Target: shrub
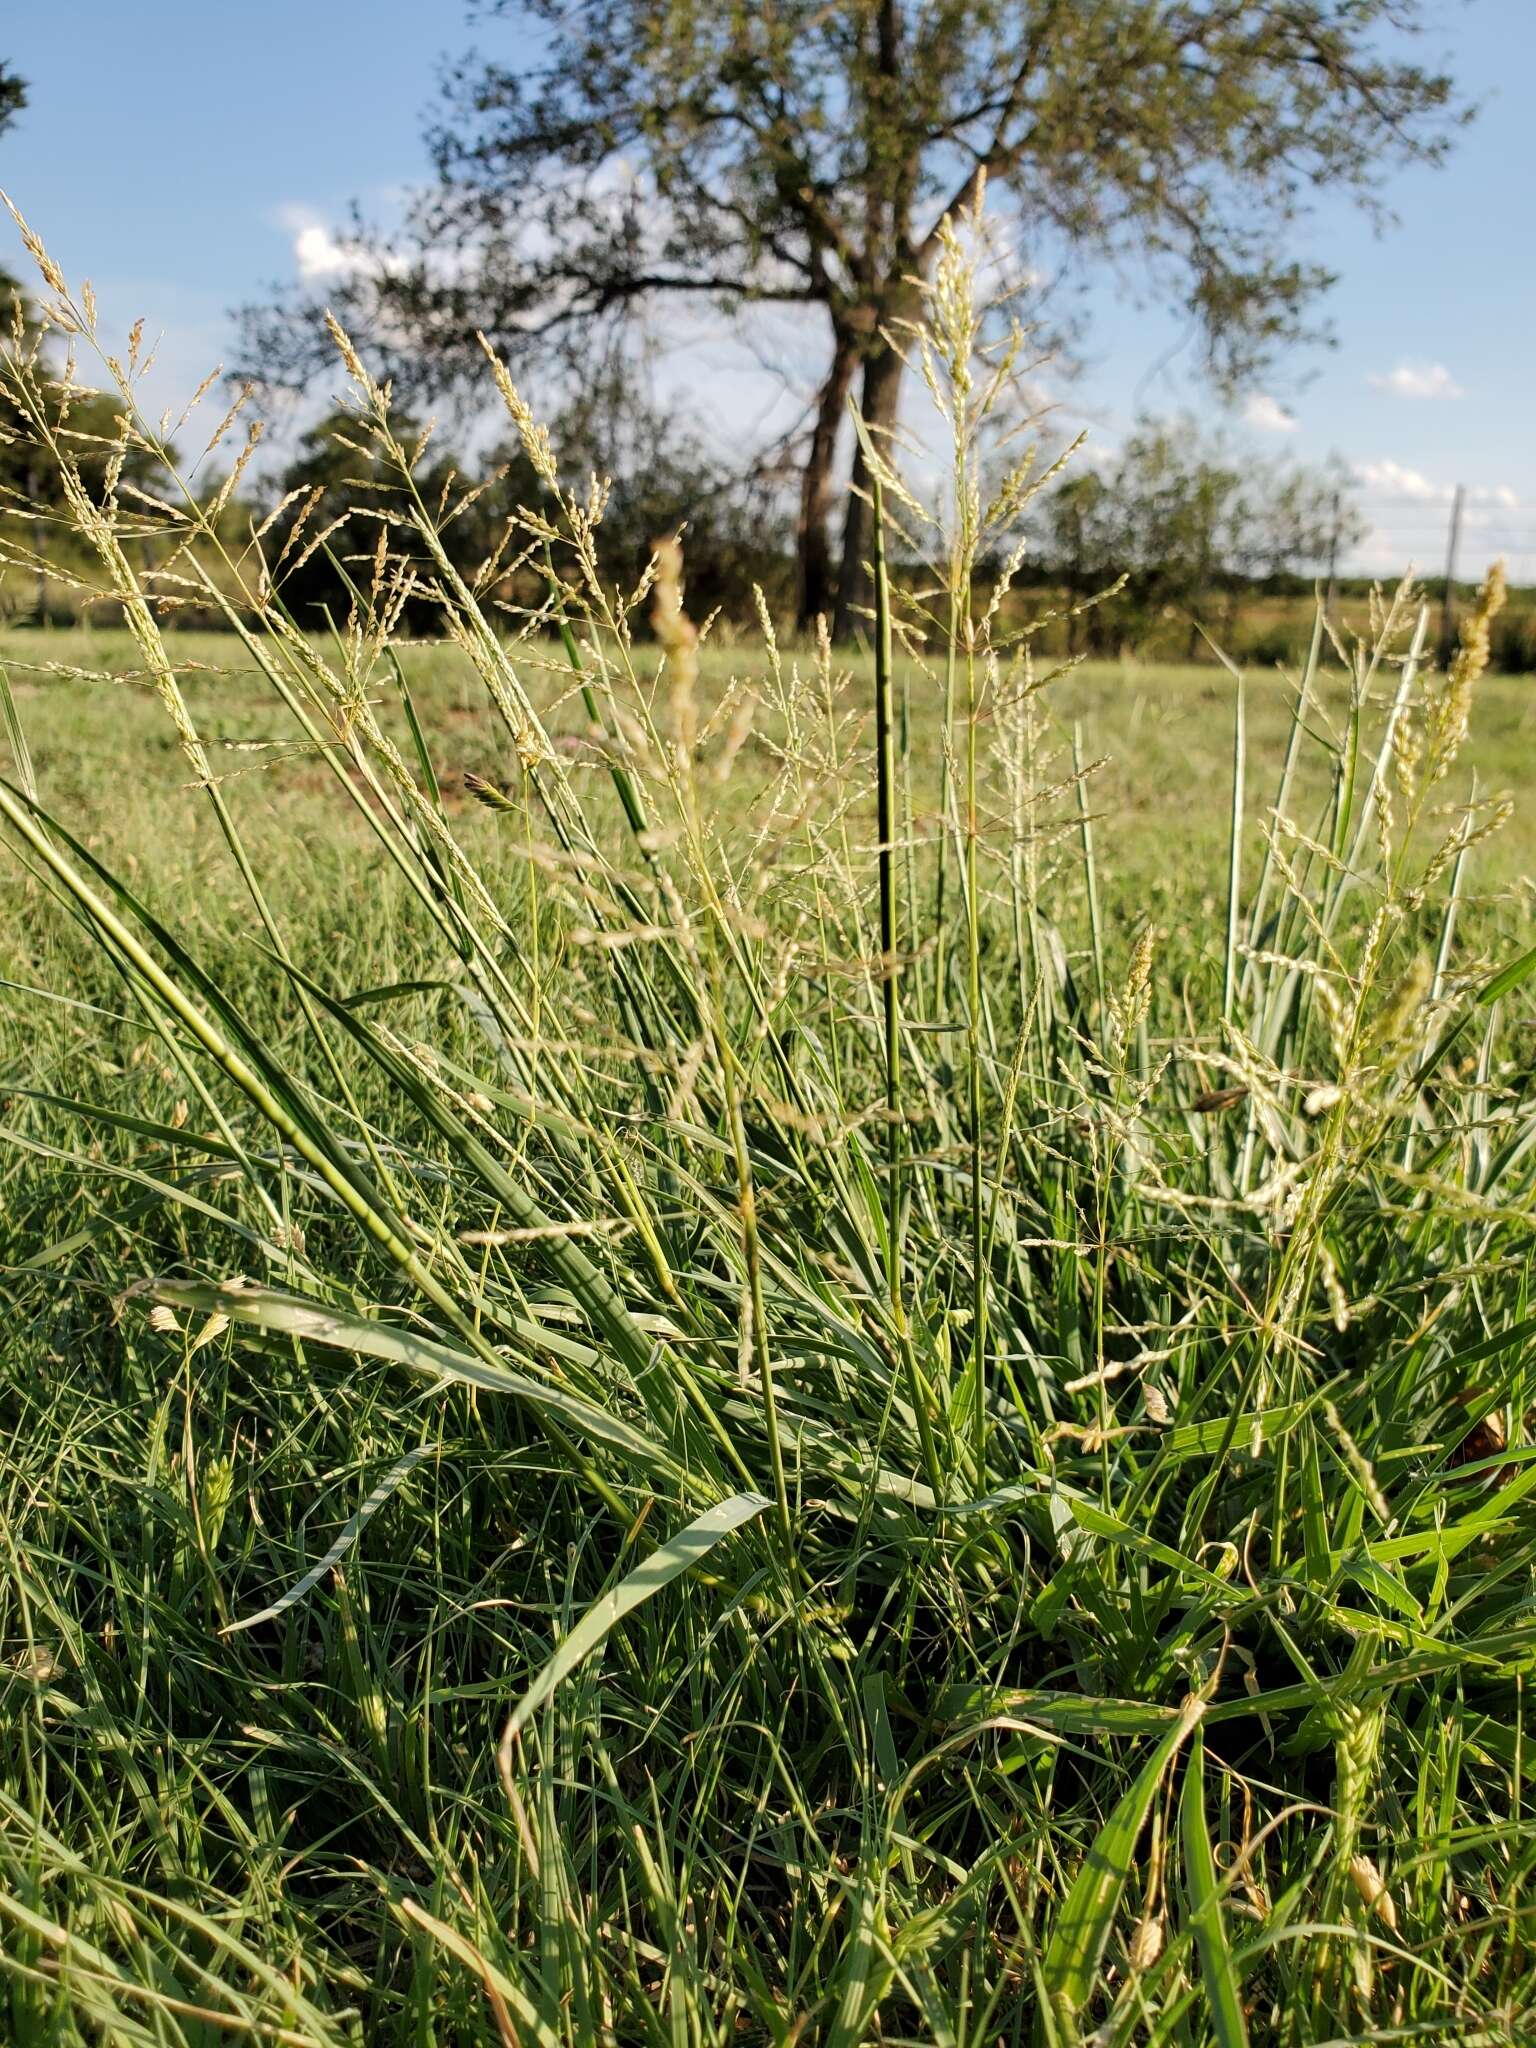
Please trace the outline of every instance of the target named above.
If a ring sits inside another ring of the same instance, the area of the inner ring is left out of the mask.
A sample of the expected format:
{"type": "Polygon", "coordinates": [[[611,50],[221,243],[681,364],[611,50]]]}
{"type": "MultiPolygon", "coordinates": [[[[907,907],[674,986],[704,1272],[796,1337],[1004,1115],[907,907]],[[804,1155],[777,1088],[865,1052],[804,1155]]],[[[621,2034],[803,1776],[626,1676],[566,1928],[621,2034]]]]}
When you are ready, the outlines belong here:
{"type": "Polygon", "coordinates": [[[1522,674],[1536,673],[1536,611],[1509,611],[1498,621],[1493,642],[1493,660],[1495,665],[1507,673],[1522,674]]]}

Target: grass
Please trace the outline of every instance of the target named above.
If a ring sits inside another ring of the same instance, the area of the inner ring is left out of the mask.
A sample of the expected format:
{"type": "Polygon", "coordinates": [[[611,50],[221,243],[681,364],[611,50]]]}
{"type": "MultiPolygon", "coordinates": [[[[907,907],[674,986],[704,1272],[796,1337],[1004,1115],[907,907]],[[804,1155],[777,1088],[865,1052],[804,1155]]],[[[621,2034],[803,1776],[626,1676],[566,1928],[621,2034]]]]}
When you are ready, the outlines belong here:
{"type": "MultiPolygon", "coordinates": [[[[628,599],[604,583],[589,499],[566,491],[518,393],[497,381],[548,489],[526,535],[553,563],[549,611],[518,629],[445,573],[428,505],[359,566],[356,614],[324,643],[297,633],[253,556],[225,638],[163,641],[127,545],[146,509],[80,497],[76,518],[135,620],[133,647],[98,641],[78,681],[23,665],[75,641],[10,641],[1,1071],[0,1948],[11,2038],[28,2043],[1047,2043],[1522,2042],[1534,2013],[1525,1680],[1535,1660],[1531,1439],[1533,1172],[1527,805],[1505,820],[1483,793],[1521,777],[1524,690],[1482,675],[1492,584],[1448,676],[1422,664],[1423,611],[1403,592],[1344,660],[1325,641],[1294,682],[1036,670],[970,603],[971,562],[1017,523],[1032,477],[976,491],[987,404],[964,260],[949,245],[923,343],[955,443],[958,520],[929,528],[938,596],[882,595],[870,665],[698,646],[671,550],[628,599]],[[397,645],[391,622],[408,582],[435,591],[452,650],[397,645]]],[[[163,511],[197,587],[233,587],[200,514],[163,511]]],[[[342,342],[360,426],[405,473],[383,395],[342,342]]],[[[13,356],[3,373],[57,447],[56,393],[13,356]]],[[[877,459],[886,510],[924,519],[877,459]]]]}
{"type": "MultiPolygon", "coordinates": [[[[1208,668],[1086,662],[1053,683],[1045,706],[1058,748],[1079,725],[1087,758],[1099,764],[1089,793],[1107,887],[1132,914],[1154,914],[1192,954],[1216,944],[1230,813],[1232,684],[1208,668]]],[[[40,773],[67,816],[88,822],[93,844],[116,864],[155,849],[156,877],[169,896],[191,890],[239,920],[242,889],[199,826],[206,802],[187,774],[176,736],[126,632],[0,632],[0,649],[40,773]]],[[[315,924],[332,892],[343,906],[372,836],[364,820],[336,805],[329,775],[288,729],[231,635],[187,633],[167,638],[187,702],[214,752],[215,767],[265,867],[302,863],[315,924]]],[[[1476,725],[1462,758],[1482,789],[1510,792],[1517,804],[1509,823],[1484,849],[1468,887],[1488,912],[1516,923],[1530,912],[1529,878],[1536,876],[1536,690],[1530,678],[1491,674],[1480,684],[1476,725]]],[[[461,783],[466,772],[506,779],[513,754],[466,656],[454,645],[415,643],[397,649],[412,692],[435,741],[449,804],[461,829],[476,829],[461,783]]],[[[1254,787],[1272,788],[1289,741],[1297,671],[1268,667],[1246,670],[1247,750],[1254,787]]],[[[1347,721],[1348,682],[1337,670],[1319,678],[1318,746],[1308,764],[1322,799],[1330,736],[1347,721]]],[[[761,664],[757,651],[703,648],[701,693],[712,703],[761,664]]],[[[842,704],[874,734],[871,659],[853,653],[840,663],[842,704]]],[[[938,721],[922,718],[913,737],[920,796],[937,803],[938,721]]],[[[566,689],[534,671],[529,684],[555,725],[575,736],[584,724],[566,689]]],[[[742,772],[713,799],[725,809],[745,800],[766,758],[754,731],[742,772]]],[[[392,683],[375,694],[387,728],[403,733],[392,683]]],[[[1263,848],[1250,833],[1244,856],[1255,874],[1263,848]]],[[[921,690],[916,670],[897,659],[898,677],[921,690]]],[[[0,874],[0,891],[14,892],[14,875],[0,874]]]]}

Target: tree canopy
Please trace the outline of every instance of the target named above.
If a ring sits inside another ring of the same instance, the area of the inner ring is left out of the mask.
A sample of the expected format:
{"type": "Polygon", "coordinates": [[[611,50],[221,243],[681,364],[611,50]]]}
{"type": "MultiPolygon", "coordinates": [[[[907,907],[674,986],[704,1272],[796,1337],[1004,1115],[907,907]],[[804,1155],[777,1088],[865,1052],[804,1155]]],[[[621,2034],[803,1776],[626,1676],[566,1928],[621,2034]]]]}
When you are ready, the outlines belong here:
{"type": "Polygon", "coordinates": [[[1234,604],[1240,591],[1263,579],[1327,570],[1365,536],[1347,479],[1340,470],[1256,461],[1204,436],[1187,421],[1142,423],[1121,449],[1072,475],[1043,498],[1038,555],[1076,598],[1094,598],[1123,578],[1116,596],[1087,610],[1075,624],[1078,637],[1095,653],[1149,639],[1158,619],[1172,613],[1187,619],[1190,655],[1197,651],[1199,609],[1223,594],[1234,604]]]}
{"type": "Polygon", "coordinates": [[[26,84],[7,63],[0,61],[0,135],[6,130],[25,107],[28,99],[26,84]]]}
{"type": "MultiPolygon", "coordinates": [[[[575,467],[612,474],[600,521],[603,558],[613,574],[638,579],[658,538],[688,526],[690,598],[702,610],[747,608],[754,583],[782,597],[782,534],[729,471],[642,404],[628,408],[617,444],[611,395],[592,389],[579,394],[554,422],[562,447],[575,467]]],[[[391,547],[397,556],[412,549],[403,481],[382,462],[377,446],[360,441],[353,413],[343,408],[309,426],[265,491],[264,553],[284,602],[302,626],[314,628],[348,613],[355,585],[367,585],[381,520],[391,523],[391,547]]],[[[516,508],[536,504],[542,487],[523,446],[515,439],[477,459],[460,456],[406,413],[396,412],[393,427],[402,446],[422,449],[414,473],[416,491],[441,512],[440,538],[455,569],[493,603],[540,605],[548,596],[548,577],[517,528],[516,508]]],[[[429,631],[438,621],[438,609],[427,594],[437,572],[422,560],[423,592],[407,605],[407,623],[429,631]]]]}
{"type": "MultiPolygon", "coordinates": [[[[50,611],[49,564],[56,547],[55,527],[67,527],[63,476],[48,433],[39,432],[40,421],[19,415],[16,395],[9,392],[0,399],[0,517],[13,559],[27,563],[32,584],[31,613],[45,621],[50,611]]],[[[154,465],[137,449],[122,442],[116,404],[104,395],[82,392],[75,396],[68,410],[69,453],[87,490],[95,496],[123,481],[141,484],[153,478],[154,465]]],[[[15,278],[0,268],[0,317],[9,321],[15,308],[20,307],[22,353],[36,351],[40,362],[52,362],[51,339],[30,299],[15,278]]],[[[28,104],[27,85],[6,62],[0,61],[0,136],[28,104]]]]}
{"type": "MultiPolygon", "coordinates": [[[[934,260],[938,224],[988,178],[1017,272],[1061,247],[1112,263],[1133,262],[1190,309],[1214,374],[1236,380],[1305,331],[1328,274],[1296,252],[1294,228],[1318,191],[1332,186],[1375,208],[1385,168],[1444,150],[1456,116],[1449,78],[1414,57],[1420,0],[929,0],[617,0],[579,8],[564,0],[494,0],[488,12],[509,27],[508,56],[469,59],[450,76],[431,137],[438,177],[387,241],[356,227],[354,261],[332,295],[344,318],[399,380],[445,385],[475,366],[477,328],[513,358],[550,354],[590,365],[627,323],[665,302],[796,306],[816,321],[825,362],[800,449],[799,548],[802,616],[834,606],[842,625],[861,596],[867,508],[850,498],[838,564],[831,531],[850,395],[878,434],[896,424],[903,362],[892,342],[934,260]]],[[[252,311],[246,327],[248,366],[302,377],[316,365],[317,332],[304,305],[252,311]]]]}
{"type": "Polygon", "coordinates": [[[153,486],[161,480],[161,469],[142,447],[123,436],[120,405],[114,397],[76,384],[62,413],[58,408],[60,362],[56,336],[14,277],[0,268],[0,318],[9,326],[18,306],[21,320],[20,355],[34,360],[39,376],[29,384],[9,379],[0,396],[0,548],[16,565],[27,564],[31,583],[30,613],[42,623],[51,609],[49,575],[60,570],[60,557],[76,555],[64,471],[67,461],[90,497],[97,501],[124,486],[153,486]],[[54,385],[50,399],[43,399],[44,386],[54,385]]]}
{"type": "MultiPolygon", "coordinates": [[[[505,54],[469,58],[450,75],[430,138],[438,175],[389,239],[356,224],[351,261],[332,294],[344,318],[406,388],[448,384],[478,366],[475,329],[515,359],[552,355],[589,366],[629,323],[663,303],[800,307],[824,357],[798,452],[802,616],[835,606],[843,626],[862,586],[867,508],[851,498],[838,562],[832,532],[850,394],[876,433],[895,427],[903,369],[891,339],[933,264],[938,224],[987,178],[1017,275],[1059,252],[1140,268],[1152,288],[1187,305],[1216,377],[1239,379],[1308,328],[1328,273],[1296,250],[1296,222],[1327,187],[1376,210],[1382,173],[1403,160],[1441,156],[1458,118],[1449,78],[1417,57],[1418,0],[949,0],[589,0],[495,0],[486,13],[509,29],[505,54]]],[[[306,377],[324,345],[302,300],[248,314],[245,367],[266,376],[306,377]]]]}

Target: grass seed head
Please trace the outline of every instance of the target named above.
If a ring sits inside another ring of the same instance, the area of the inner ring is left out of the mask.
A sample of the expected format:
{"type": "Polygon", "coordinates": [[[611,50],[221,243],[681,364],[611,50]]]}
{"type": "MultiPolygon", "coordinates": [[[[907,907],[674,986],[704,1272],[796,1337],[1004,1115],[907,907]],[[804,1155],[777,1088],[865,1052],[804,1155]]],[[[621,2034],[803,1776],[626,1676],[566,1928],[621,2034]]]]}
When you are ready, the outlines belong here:
{"type": "Polygon", "coordinates": [[[1128,1959],[1133,1973],[1143,1974],[1154,1966],[1162,1954],[1166,1937],[1165,1919],[1160,1912],[1146,1915],[1139,1921],[1131,1940],[1128,1959]]]}
{"type": "Polygon", "coordinates": [[[697,727],[698,631],[684,610],[682,577],[683,555],[680,541],[674,538],[661,542],[654,550],[656,570],[652,624],[667,659],[672,736],[681,759],[691,759],[697,727]]]}
{"type": "Polygon", "coordinates": [[[1391,1931],[1397,1930],[1398,1916],[1394,1899],[1374,1861],[1367,1855],[1358,1852],[1350,1858],[1349,1873],[1351,1881],[1367,1909],[1391,1931]]]}
{"type": "Polygon", "coordinates": [[[1507,602],[1507,582],[1504,561],[1496,560],[1490,567],[1473,605],[1460,624],[1459,641],[1436,705],[1436,725],[1432,745],[1433,775],[1439,780],[1449,771],[1468,734],[1472,701],[1476,686],[1488,668],[1492,646],[1492,624],[1507,602]]]}

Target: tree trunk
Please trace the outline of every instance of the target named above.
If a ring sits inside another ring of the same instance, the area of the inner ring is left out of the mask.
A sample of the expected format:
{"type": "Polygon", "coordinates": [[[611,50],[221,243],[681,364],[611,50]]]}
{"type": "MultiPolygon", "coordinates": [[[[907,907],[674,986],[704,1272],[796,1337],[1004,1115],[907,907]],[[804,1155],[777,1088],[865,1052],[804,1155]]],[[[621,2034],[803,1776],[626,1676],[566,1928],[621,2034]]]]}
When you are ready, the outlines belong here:
{"type": "Polygon", "coordinates": [[[819,397],[811,442],[803,473],[797,531],[797,625],[803,633],[813,630],[818,617],[830,612],[833,590],[833,565],[829,530],[834,501],[833,471],[837,446],[858,355],[857,338],[846,328],[834,325],[834,354],[819,397]]]}
{"type": "MultiPolygon", "coordinates": [[[[862,492],[868,489],[867,471],[861,446],[855,449],[851,494],[844,524],[842,560],[833,629],[834,639],[845,640],[853,633],[857,611],[870,604],[870,582],[867,561],[871,536],[871,507],[862,492]]],[[[903,363],[901,355],[879,334],[871,342],[864,361],[860,413],[877,448],[883,453],[889,446],[897,418],[903,363]]]]}

